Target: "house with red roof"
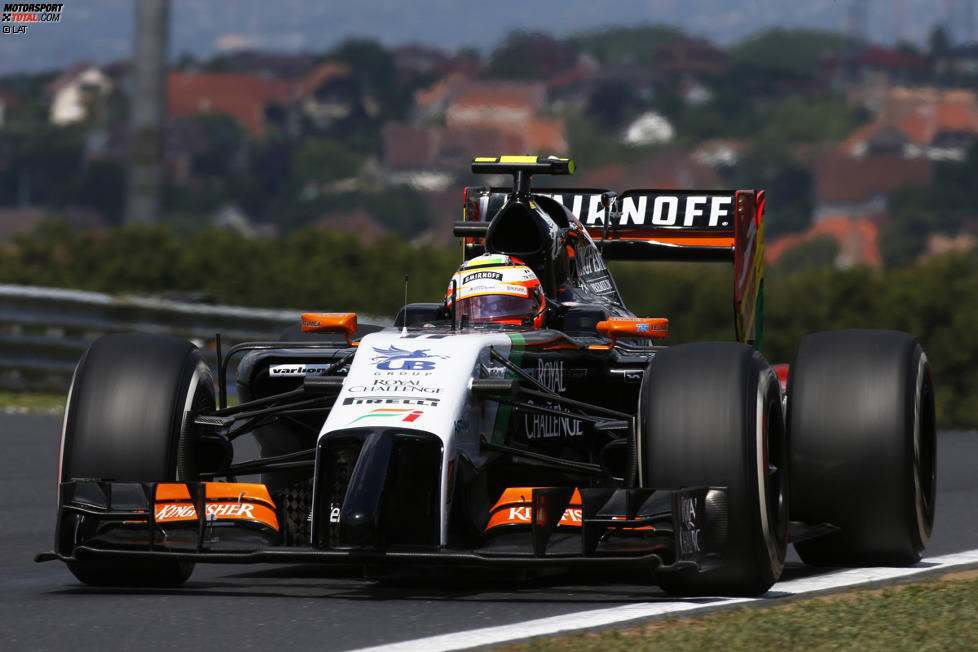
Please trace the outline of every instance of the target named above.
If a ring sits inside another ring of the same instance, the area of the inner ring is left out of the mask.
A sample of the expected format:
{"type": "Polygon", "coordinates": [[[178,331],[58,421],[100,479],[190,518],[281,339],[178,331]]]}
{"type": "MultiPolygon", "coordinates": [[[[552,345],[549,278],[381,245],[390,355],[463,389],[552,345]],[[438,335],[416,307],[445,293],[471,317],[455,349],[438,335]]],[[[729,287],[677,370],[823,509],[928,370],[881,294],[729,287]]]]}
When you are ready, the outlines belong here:
{"type": "Polygon", "coordinates": [[[324,129],[362,109],[360,91],[348,65],[341,63],[327,62],[318,66],[305,76],[295,80],[271,78],[259,75],[232,73],[171,72],[167,77],[167,95],[168,113],[175,117],[185,117],[207,113],[217,113],[231,116],[244,128],[253,134],[262,133],[271,123],[288,128],[291,115],[298,111],[313,128],[324,129]]]}
{"type": "Polygon", "coordinates": [[[930,185],[934,166],[929,160],[920,158],[910,159],[892,155],[870,155],[860,158],[851,157],[830,149],[823,152],[816,159],[814,172],[815,196],[814,223],[830,217],[865,218],[883,219],[886,214],[887,197],[892,192],[905,185],[930,185]]]}
{"type": "Polygon", "coordinates": [[[882,258],[879,247],[879,224],[871,218],[860,218],[854,219],[844,216],[830,216],[818,222],[802,233],[789,234],[765,243],[764,255],[766,264],[775,265],[791,254],[792,249],[822,237],[831,237],[838,246],[838,253],[834,262],[839,268],[847,268],[859,265],[878,267],[882,265],[882,258]]]}
{"type": "Polygon", "coordinates": [[[711,167],[699,161],[691,154],[680,149],[667,149],[628,164],[615,163],[596,168],[587,168],[586,163],[575,173],[574,186],[615,189],[619,191],[630,188],[681,189],[695,188],[708,189],[724,187],[721,180],[711,167]]]}
{"type": "Polygon", "coordinates": [[[932,179],[933,163],[925,158],[907,158],[894,154],[868,154],[862,157],[853,157],[830,147],[816,155],[814,170],[815,198],[813,225],[805,232],[786,235],[769,241],[765,244],[765,260],[775,264],[793,248],[819,237],[831,236],[839,247],[835,265],[845,268],[856,265],[879,266],[882,262],[879,246],[880,226],[886,221],[888,196],[904,185],[928,185],[932,179]]]}
{"type": "Polygon", "coordinates": [[[958,161],[964,160],[968,148],[978,140],[978,100],[974,92],[960,89],[948,90],[929,88],[912,89],[896,87],[888,92],[877,119],[861,128],[840,144],[840,150],[848,156],[857,157],[880,154],[908,158],[924,158],[937,161],[943,160],[958,161]]]}
{"type": "Polygon", "coordinates": [[[522,147],[515,151],[530,153],[565,154],[568,146],[564,133],[564,123],[560,118],[541,115],[547,100],[546,85],[541,82],[498,81],[494,82],[474,82],[461,89],[448,103],[445,110],[445,126],[450,129],[493,128],[518,136],[522,142],[522,147]]]}
{"type": "Polygon", "coordinates": [[[871,87],[887,87],[920,83],[924,82],[931,76],[931,67],[929,61],[923,56],[898,48],[890,48],[877,45],[867,45],[846,50],[828,53],[820,57],[818,64],[818,76],[826,85],[838,91],[848,86],[871,87]]]}
{"type": "Polygon", "coordinates": [[[353,75],[348,64],[335,62],[324,62],[296,84],[293,94],[299,104],[300,113],[309,125],[320,131],[325,131],[338,122],[346,120],[357,113],[366,114],[376,114],[376,109],[364,102],[360,86],[353,75]]]}
{"type": "Polygon", "coordinates": [[[473,156],[496,152],[564,154],[568,148],[562,119],[542,114],[547,100],[546,85],[540,82],[486,81],[471,82],[463,73],[451,73],[430,87],[415,94],[417,124],[389,123],[382,132],[385,166],[394,174],[393,179],[403,178],[416,185],[432,185],[430,178],[422,175],[437,171],[451,176],[438,177],[449,183],[459,169],[467,167],[473,156]]]}
{"type": "Polygon", "coordinates": [[[730,69],[730,55],[706,40],[697,38],[682,38],[659,44],[653,48],[652,55],[656,70],[661,74],[674,77],[718,77],[727,74],[730,69]]]}
{"type": "Polygon", "coordinates": [[[188,72],[172,72],[167,75],[167,106],[168,114],[175,117],[185,117],[210,113],[223,114],[232,117],[245,129],[254,134],[261,133],[269,123],[269,118],[291,101],[292,86],[291,82],[250,75],[188,72]]]}

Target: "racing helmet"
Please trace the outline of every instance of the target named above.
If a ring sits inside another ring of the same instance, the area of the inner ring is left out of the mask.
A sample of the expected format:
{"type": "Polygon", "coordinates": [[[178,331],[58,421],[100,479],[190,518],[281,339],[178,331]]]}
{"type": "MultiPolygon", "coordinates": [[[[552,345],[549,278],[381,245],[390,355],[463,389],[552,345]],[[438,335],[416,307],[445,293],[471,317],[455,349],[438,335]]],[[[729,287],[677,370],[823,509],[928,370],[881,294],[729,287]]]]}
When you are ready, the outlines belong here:
{"type": "Polygon", "coordinates": [[[542,327],[546,304],[543,288],[537,276],[528,266],[518,259],[507,255],[495,254],[485,254],[466,261],[453,276],[447,291],[446,306],[460,318],[464,318],[471,322],[489,322],[537,327],[542,327]]]}

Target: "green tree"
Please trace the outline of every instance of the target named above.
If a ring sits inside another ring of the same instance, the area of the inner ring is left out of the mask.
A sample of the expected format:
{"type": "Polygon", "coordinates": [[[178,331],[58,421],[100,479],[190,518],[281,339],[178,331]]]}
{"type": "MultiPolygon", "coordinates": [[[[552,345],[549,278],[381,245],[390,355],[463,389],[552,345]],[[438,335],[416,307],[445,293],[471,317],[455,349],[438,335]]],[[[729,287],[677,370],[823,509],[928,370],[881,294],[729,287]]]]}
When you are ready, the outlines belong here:
{"type": "Polygon", "coordinates": [[[824,267],[833,265],[839,251],[838,242],[830,235],[822,235],[813,238],[790,249],[782,256],[775,268],[778,274],[790,274],[796,271],[824,267]]]}
{"type": "Polygon", "coordinates": [[[293,167],[296,181],[300,187],[308,183],[319,183],[326,181],[357,176],[361,162],[358,156],[340,144],[326,139],[308,139],[295,151],[293,167]]]}
{"type": "Polygon", "coordinates": [[[943,25],[937,25],[932,30],[928,38],[928,50],[931,57],[939,57],[946,53],[951,44],[947,31],[943,25]]]}
{"type": "Polygon", "coordinates": [[[223,178],[240,171],[243,151],[246,147],[246,137],[242,128],[236,120],[225,114],[202,114],[191,118],[199,127],[204,137],[199,150],[193,157],[192,164],[193,174],[197,176],[223,178]]]}
{"type": "Polygon", "coordinates": [[[765,237],[772,237],[805,230],[810,225],[813,208],[813,180],[811,170],[794,159],[786,149],[772,146],[767,148],[757,147],[746,153],[733,167],[728,176],[730,185],[737,188],[765,190],[768,210],[765,219],[765,237]]]}
{"type": "Polygon", "coordinates": [[[351,67],[354,75],[364,92],[369,114],[374,121],[381,123],[389,119],[402,119],[410,106],[412,96],[410,90],[397,83],[397,70],[393,54],[375,40],[363,38],[350,38],[341,43],[326,54],[326,59],[348,63],[351,67]]]}
{"type": "Polygon", "coordinates": [[[671,26],[655,24],[646,24],[628,27],[606,27],[576,32],[569,37],[568,41],[580,51],[590,54],[603,63],[610,64],[633,62],[649,65],[655,65],[653,51],[655,47],[687,38],[686,34],[681,29],[671,26]]]}
{"type": "Polygon", "coordinates": [[[71,179],[67,186],[65,201],[71,204],[91,208],[99,213],[112,223],[121,222],[125,198],[126,176],[124,166],[116,161],[95,161],[86,165],[80,173],[71,179]]]}
{"type": "Polygon", "coordinates": [[[755,75],[760,74],[784,77],[809,78],[814,76],[818,60],[823,54],[841,51],[853,44],[850,38],[841,34],[822,30],[773,28],[751,36],[732,47],[730,51],[734,67],[734,75],[750,74],[755,75]]]}
{"type": "Polygon", "coordinates": [[[571,67],[577,62],[578,52],[572,45],[541,32],[514,31],[508,35],[504,41],[493,50],[488,60],[487,75],[498,78],[509,79],[548,79],[558,73],[571,67]]]}

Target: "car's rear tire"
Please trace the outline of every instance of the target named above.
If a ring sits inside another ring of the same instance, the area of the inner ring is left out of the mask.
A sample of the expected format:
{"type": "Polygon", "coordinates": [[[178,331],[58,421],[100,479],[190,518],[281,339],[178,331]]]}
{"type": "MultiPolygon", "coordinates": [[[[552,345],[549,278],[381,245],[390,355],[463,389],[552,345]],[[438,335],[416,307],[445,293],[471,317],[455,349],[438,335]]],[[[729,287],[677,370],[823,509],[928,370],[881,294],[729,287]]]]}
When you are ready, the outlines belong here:
{"type": "Polygon", "coordinates": [[[641,387],[639,461],[644,464],[641,478],[643,486],[667,488],[698,486],[727,486],[729,523],[721,550],[722,567],[709,571],[659,575],[658,582],[666,592],[682,595],[755,595],[765,592],[780,576],[784,563],[787,534],[787,451],[779,383],[769,364],[751,346],[727,342],[686,344],[660,350],[650,364],[641,387]]]}
{"type": "Polygon", "coordinates": [[[920,560],[933,527],[936,486],[936,431],[933,382],[926,355],[913,335],[892,331],[854,330],[818,333],[802,339],[788,379],[788,428],[791,445],[791,519],[814,523],[829,523],[841,529],[829,535],[795,544],[801,560],[813,565],[909,565],[920,560]]]}
{"type": "MultiPolygon", "coordinates": [[[[70,389],[64,421],[60,470],[61,481],[79,478],[121,481],[158,481],[195,480],[197,476],[195,448],[185,423],[187,410],[215,407],[215,392],[212,374],[197,348],[188,341],[162,336],[127,333],[104,336],[93,343],[77,365],[70,389]]],[[[83,583],[101,586],[177,586],[188,579],[193,569],[192,563],[170,561],[80,560],[68,563],[70,571],[83,583]]],[[[60,531],[69,532],[76,515],[66,515],[60,531]]]]}

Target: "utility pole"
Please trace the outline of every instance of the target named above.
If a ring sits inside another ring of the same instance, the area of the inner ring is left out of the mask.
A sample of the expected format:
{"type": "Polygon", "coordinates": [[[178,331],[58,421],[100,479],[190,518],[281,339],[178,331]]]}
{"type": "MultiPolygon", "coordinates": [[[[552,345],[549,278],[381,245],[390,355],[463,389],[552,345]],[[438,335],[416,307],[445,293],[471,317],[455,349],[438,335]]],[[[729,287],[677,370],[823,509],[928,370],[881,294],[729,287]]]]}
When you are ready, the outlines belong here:
{"type": "Polygon", "coordinates": [[[130,158],[128,176],[128,191],[125,221],[151,223],[159,220],[163,176],[162,171],[166,103],[165,72],[169,35],[169,0],[136,0],[135,4],[134,35],[132,69],[133,81],[130,102],[130,158]]]}
{"type": "Polygon", "coordinates": [[[851,0],[848,13],[847,29],[848,35],[852,40],[860,42],[868,40],[869,36],[868,31],[868,0],[851,0]]]}

